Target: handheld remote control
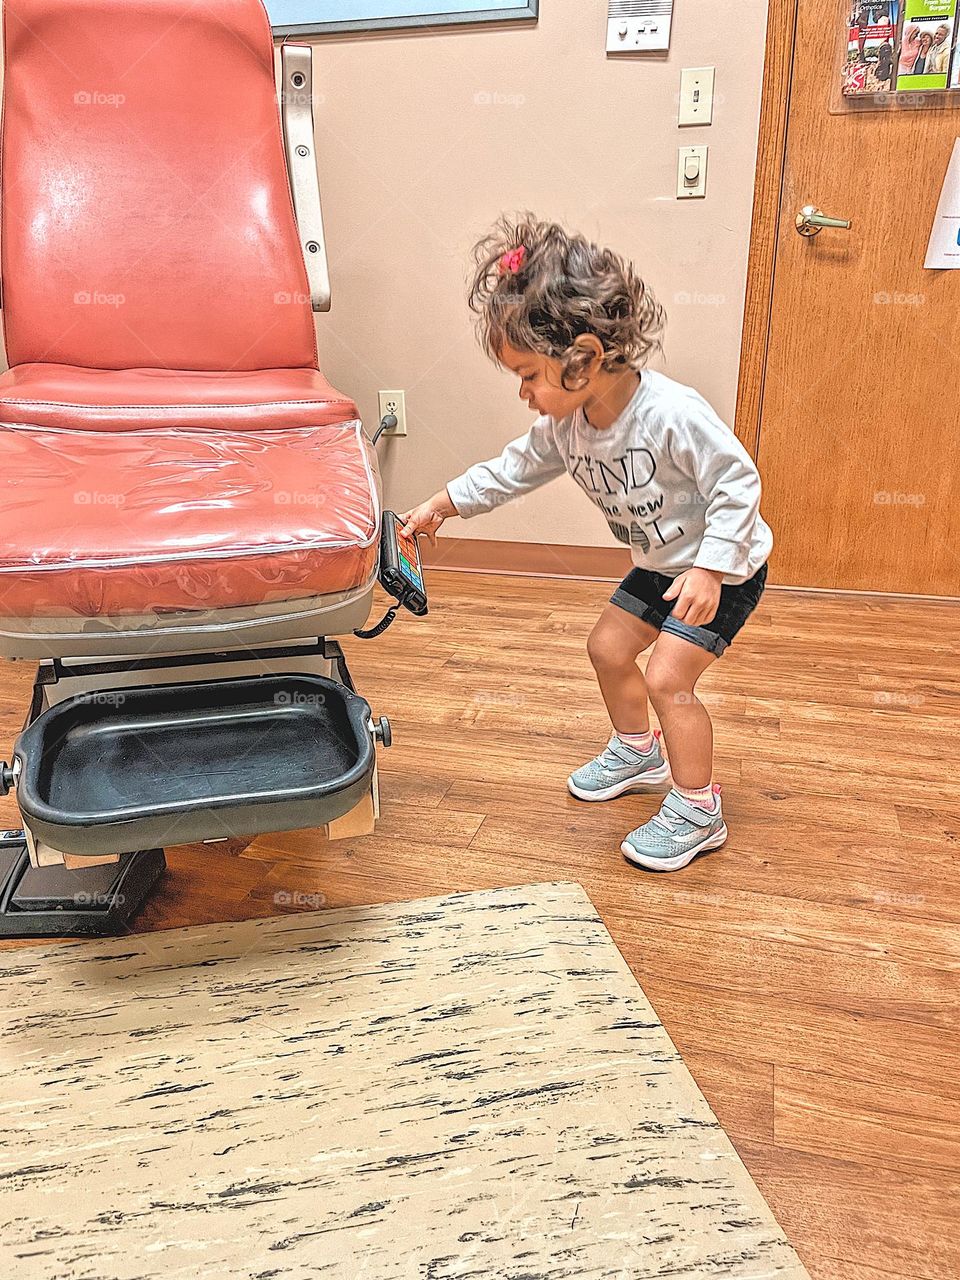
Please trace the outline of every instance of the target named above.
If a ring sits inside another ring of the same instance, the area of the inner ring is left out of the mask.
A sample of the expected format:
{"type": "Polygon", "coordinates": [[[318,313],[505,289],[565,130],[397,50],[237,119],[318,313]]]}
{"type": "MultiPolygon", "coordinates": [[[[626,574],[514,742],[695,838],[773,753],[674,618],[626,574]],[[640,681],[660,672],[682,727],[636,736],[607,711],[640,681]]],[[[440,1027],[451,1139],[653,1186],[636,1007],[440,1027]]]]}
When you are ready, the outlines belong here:
{"type": "Polygon", "coordinates": [[[423,617],[428,611],[428,604],[419,549],[416,536],[402,534],[402,523],[393,511],[384,511],[380,555],[379,579],[384,588],[412,613],[423,617]]]}

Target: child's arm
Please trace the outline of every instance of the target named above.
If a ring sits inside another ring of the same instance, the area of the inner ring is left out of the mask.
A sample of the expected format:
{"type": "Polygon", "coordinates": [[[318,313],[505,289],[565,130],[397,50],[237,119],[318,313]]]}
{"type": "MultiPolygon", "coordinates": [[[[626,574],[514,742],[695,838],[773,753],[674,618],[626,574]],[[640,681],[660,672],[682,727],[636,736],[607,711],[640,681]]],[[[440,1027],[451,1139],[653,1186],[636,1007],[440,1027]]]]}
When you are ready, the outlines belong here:
{"type": "Polygon", "coordinates": [[[498,457],[474,465],[426,502],[402,515],[405,533],[426,532],[432,541],[443,520],[457,514],[465,519],[489,511],[546,483],[565,472],[566,465],[556,442],[553,419],[545,415],[537,418],[529,432],[509,443],[498,457]]]}
{"type": "Polygon", "coordinates": [[[702,398],[697,397],[680,417],[668,424],[667,435],[670,454],[678,468],[691,478],[706,501],[704,516],[706,528],[694,563],[696,567],[735,577],[748,576],[749,556],[760,505],[761,483],[756,466],[738,439],[702,398]]]}
{"type": "Polygon", "coordinates": [[[716,616],[724,575],[745,578],[749,571],[749,554],[760,501],[760,479],[755,465],[733,432],[725,425],[703,398],[698,396],[685,406],[680,416],[666,424],[667,447],[676,466],[692,479],[706,501],[705,530],[692,568],[678,576],[664,594],[665,600],[675,600],[672,615],[691,626],[704,626],[716,616]]]}
{"type": "Polygon", "coordinates": [[[553,418],[544,415],[537,418],[529,432],[509,443],[498,457],[472,466],[464,474],[448,483],[447,492],[459,515],[466,519],[492,510],[515,498],[532,491],[565,472],[566,466],[556,442],[553,418]]]}

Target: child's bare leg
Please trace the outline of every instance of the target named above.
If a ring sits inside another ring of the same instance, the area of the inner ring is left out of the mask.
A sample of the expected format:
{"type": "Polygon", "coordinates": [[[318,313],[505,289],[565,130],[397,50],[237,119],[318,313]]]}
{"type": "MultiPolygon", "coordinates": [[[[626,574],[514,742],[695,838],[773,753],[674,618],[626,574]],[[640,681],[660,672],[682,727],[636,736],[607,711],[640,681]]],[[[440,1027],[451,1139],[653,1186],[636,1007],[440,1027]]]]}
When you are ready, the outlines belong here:
{"type": "Polygon", "coordinates": [[[568,789],[578,800],[605,801],[632,791],[643,791],[669,781],[669,768],[663,758],[656,736],[650,732],[646,684],[636,661],[639,654],[657,639],[657,629],[618,606],[608,604],[588,639],[588,649],[616,735],[599,755],[572,773],[568,779],[568,789]]]}
{"type": "Polygon", "coordinates": [[[660,634],[656,628],[616,605],[607,604],[588,638],[587,647],[613,727],[618,733],[641,734],[649,731],[648,693],[643,674],[637,665],[637,657],[655,641],[660,634]]]}
{"type": "Polygon", "coordinates": [[[709,714],[694,692],[699,676],[717,659],[715,655],[680,637],[664,632],[659,635],[646,669],[646,686],[662,727],[675,785],[690,790],[708,787],[712,780],[713,752],[713,731],[709,714]]]}
{"type": "Polygon", "coordinates": [[[697,680],[717,656],[691,641],[669,632],[662,632],[655,644],[646,671],[647,690],[659,717],[666,740],[674,784],[659,813],[628,834],[620,847],[626,858],[635,865],[659,872],[680,870],[700,854],[719,847],[728,839],[720,798],[712,789],[712,762],[713,732],[709,715],[694,693],[697,680]]]}

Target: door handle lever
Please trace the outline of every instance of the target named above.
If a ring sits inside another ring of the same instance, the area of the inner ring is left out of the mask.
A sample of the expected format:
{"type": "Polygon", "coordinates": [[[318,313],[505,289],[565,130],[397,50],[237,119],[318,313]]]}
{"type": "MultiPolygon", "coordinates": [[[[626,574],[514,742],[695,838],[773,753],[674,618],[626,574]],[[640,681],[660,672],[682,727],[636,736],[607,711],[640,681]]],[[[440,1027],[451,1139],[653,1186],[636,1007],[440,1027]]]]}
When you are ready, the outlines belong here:
{"type": "Polygon", "coordinates": [[[849,229],[852,225],[850,220],[825,216],[820,210],[813,205],[805,205],[796,216],[796,228],[799,234],[808,237],[817,236],[824,227],[849,229]]]}

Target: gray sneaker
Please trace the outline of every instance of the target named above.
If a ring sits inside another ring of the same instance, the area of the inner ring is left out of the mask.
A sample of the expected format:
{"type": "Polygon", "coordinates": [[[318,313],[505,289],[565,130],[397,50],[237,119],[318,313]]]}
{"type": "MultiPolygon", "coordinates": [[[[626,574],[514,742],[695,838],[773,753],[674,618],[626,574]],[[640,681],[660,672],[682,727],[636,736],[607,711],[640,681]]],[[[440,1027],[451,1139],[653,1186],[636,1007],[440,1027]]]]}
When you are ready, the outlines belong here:
{"type": "Polygon", "coordinates": [[[632,791],[640,791],[665,783],[670,777],[669,766],[665,763],[660,747],[659,735],[655,733],[653,748],[649,753],[643,754],[623,741],[614,733],[604,751],[570,775],[567,783],[569,791],[577,798],[588,801],[605,801],[632,791]]]}
{"type": "Polygon", "coordinates": [[[673,788],[665,799],[660,812],[643,825],[630,833],[621,845],[622,852],[629,861],[644,868],[661,871],[671,871],[683,868],[699,854],[720,846],[727,840],[727,832],[719,802],[715,813],[710,813],[691,803],[673,788]]]}

